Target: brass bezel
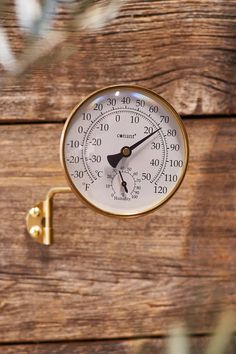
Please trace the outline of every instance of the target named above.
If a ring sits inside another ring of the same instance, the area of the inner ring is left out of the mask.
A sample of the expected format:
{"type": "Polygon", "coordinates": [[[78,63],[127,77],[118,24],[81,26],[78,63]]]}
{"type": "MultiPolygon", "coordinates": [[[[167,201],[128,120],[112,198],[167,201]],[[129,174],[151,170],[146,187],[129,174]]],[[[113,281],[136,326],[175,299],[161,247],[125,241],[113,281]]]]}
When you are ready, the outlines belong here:
{"type": "Polygon", "coordinates": [[[128,219],[146,215],[158,209],[166,203],[176,193],[180,186],[185,176],[189,160],[189,143],[187,134],[186,129],[183,123],[181,118],[174,108],[162,97],[157,94],[153,91],[138,85],[129,85],[124,84],[120,85],[113,85],[97,90],[83,99],[82,101],[75,106],[69,115],[66,121],[61,135],[60,146],[60,158],[61,162],[65,175],[67,181],[72,190],[79,199],[86,205],[92,209],[103,215],[113,217],[115,218],[128,219]],[[182,173],[175,187],[167,197],[160,202],[149,208],[143,211],[138,213],[128,214],[117,214],[103,210],[93,204],[84,197],[74,185],[67,170],[64,153],[64,147],[66,132],[71,120],[78,109],[89,99],[99,93],[103,93],[111,89],[131,89],[135,90],[140,91],[149,95],[160,101],[167,109],[171,111],[179,126],[182,132],[184,140],[185,152],[185,164],[182,169],[182,173]]]}

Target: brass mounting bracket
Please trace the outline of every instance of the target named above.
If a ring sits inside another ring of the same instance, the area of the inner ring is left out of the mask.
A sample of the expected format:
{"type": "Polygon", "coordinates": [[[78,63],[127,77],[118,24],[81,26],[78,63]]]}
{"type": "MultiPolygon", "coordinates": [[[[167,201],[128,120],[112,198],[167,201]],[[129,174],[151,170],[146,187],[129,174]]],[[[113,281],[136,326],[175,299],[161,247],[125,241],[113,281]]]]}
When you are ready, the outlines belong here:
{"type": "Polygon", "coordinates": [[[55,194],[60,193],[68,193],[73,191],[68,187],[54,187],[49,190],[44,201],[40,202],[30,209],[28,213],[26,218],[26,222],[27,230],[32,238],[37,242],[44,245],[51,245],[53,242],[53,198],[55,194]]]}

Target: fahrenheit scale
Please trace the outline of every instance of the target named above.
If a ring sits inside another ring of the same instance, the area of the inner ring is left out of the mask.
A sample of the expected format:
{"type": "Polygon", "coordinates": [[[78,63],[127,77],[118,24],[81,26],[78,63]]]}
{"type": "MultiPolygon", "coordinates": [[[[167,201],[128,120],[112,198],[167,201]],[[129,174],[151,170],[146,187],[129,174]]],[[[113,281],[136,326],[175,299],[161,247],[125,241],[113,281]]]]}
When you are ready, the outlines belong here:
{"type": "Polygon", "coordinates": [[[139,216],[155,210],[172,197],[182,182],[187,168],[189,151],[188,142],[186,131],[180,117],[169,103],[155,93],[142,87],[121,85],[105,88],[92,94],[74,108],[65,125],[61,140],[61,159],[69,185],[78,197],[91,207],[101,213],[112,216],[127,217],[139,216]]]}

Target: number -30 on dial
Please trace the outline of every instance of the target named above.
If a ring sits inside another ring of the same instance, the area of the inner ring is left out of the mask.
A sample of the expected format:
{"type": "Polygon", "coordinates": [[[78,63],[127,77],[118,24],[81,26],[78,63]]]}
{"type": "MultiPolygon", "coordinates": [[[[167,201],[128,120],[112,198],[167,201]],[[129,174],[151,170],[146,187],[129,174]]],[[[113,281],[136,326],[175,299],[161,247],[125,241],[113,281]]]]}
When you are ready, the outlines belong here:
{"type": "Polygon", "coordinates": [[[61,160],[70,186],[79,197],[90,206],[98,211],[111,216],[129,217],[145,214],[154,210],[171,198],[180,185],[184,177],[188,162],[188,141],[186,132],[180,117],[169,103],[155,93],[140,86],[113,86],[95,92],[74,108],[66,123],[62,134],[61,145],[61,160]]]}

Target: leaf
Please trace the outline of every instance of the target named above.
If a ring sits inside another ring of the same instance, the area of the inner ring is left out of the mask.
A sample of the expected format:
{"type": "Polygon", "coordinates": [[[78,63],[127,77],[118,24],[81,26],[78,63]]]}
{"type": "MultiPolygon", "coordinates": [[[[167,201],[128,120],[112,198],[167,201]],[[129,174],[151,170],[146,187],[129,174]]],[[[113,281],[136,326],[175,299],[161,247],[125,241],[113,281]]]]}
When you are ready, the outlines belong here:
{"type": "Polygon", "coordinates": [[[231,337],[233,334],[236,328],[235,313],[232,311],[228,310],[222,314],[218,325],[214,334],[211,339],[208,347],[206,351],[206,354],[223,354],[227,348],[230,342],[231,337]]]}
{"type": "Polygon", "coordinates": [[[189,339],[187,333],[187,332],[183,326],[179,325],[179,326],[174,327],[169,331],[169,335],[167,343],[167,353],[170,354],[188,354],[189,352],[189,339]]]}
{"type": "Polygon", "coordinates": [[[123,1],[124,0],[110,0],[108,4],[109,5],[96,4],[92,6],[90,6],[81,14],[77,15],[76,20],[77,24],[75,25],[83,29],[96,30],[101,28],[109,21],[110,21],[116,17],[123,1]]]}
{"type": "Polygon", "coordinates": [[[17,20],[18,24],[21,29],[22,30],[26,32],[32,32],[35,25],[39,20],[42,15],[41,7],[38,1],[39,0],[29,0],[27,1],[27,5],[26,7],[25,0],[15,0],[15,5],[17,20]]]}
{"type": "Polygon", "coordinates": [[[0,54],[0,62],[4,67],[6,70],[11,71],[15,65],[16,61],[14,54],[11,49],[9,41],[7,35],[5,31],[1,26],[0,28],[0,43],[1,47],[0,54]]]}
{"type": "Polygon", "coordinates": [[[66,33],[57,31],[51,31],[46,37],[40,38],[32,43],[22,54],[11,71],[11,74],[17,76],[21,75],[27,71],[29,67],[37,61],[47,56],[53,49],[59,45],[64,41],[66,37],[66,33]]]}
{"type": "Polygon", "coordinates": [[[36,35],[41,36],[45,36],[47,32],[51,29],[53,20],[56,14],[57,5],[57,1],[55,0],[44,0],[44,3],[42,7],[42,15],[40,21],[38,22],[33,30],[33,34],[36,35]]]}

